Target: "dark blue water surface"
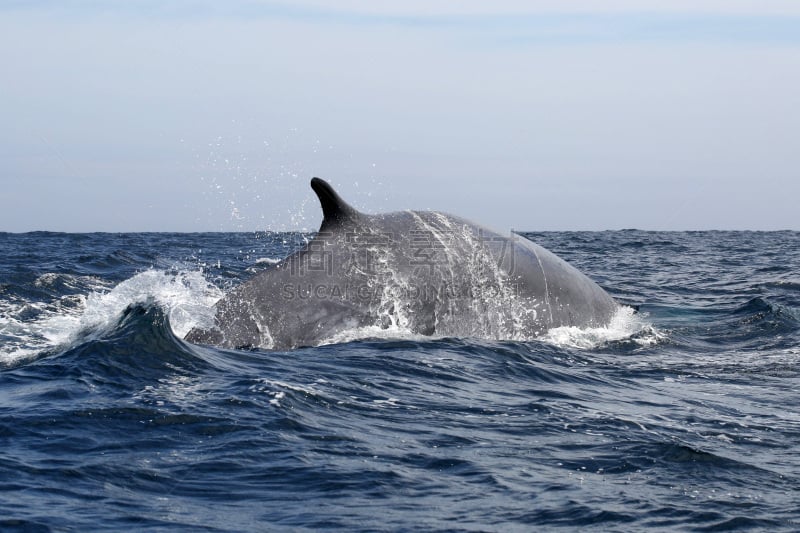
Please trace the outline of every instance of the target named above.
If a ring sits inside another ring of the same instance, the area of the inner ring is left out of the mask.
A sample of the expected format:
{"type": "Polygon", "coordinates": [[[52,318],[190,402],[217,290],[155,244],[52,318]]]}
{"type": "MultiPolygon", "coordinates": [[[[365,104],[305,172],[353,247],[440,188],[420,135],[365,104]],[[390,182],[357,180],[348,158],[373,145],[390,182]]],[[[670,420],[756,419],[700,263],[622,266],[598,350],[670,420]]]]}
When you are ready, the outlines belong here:
{"type": "Polygon", "coordinates": [[[601,331],[560,330],[528,342],[474,338],[425,338],[400,333],[284,352],[222,350],[184,343],[182,337],[224,292],[303,244],[303,234],[0,234],[0,531],[119,530],[253,531],[272,530],[526,530],[559,527],[625,531],[649,528],[702,531],[740,529],[798,530],[800,519],[800,232],[616,232],[525,234],[589,274],[619,300],[638,308],[601,331]]]}

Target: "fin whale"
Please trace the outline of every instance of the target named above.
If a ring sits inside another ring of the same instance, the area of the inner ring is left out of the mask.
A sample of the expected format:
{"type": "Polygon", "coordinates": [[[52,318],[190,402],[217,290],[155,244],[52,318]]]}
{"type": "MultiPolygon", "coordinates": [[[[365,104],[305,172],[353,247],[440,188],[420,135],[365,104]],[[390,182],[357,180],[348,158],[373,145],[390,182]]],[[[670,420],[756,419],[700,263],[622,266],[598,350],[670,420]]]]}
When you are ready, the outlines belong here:
{"type": "Polygon", "coordinates": [[[319,230],[306,246],[233,289],[215,305],[214,323],[206,328],[194,328],[185,337],[188,342],[232,348],[257,348],[284,350],[336,341],[343,334],[358,328],[391,328],[424,335],[483,337],[501,339],[531,339],[559,326],[598,327],[607,325],[619,305],[591,279],[543,247],[515,234],[503,235],[457,216],[433,211],[405,211],[382,214],[365,214],[348,205],[326,181],[314,177],[310,183],[320,202],[324,217],[319,230]]]}

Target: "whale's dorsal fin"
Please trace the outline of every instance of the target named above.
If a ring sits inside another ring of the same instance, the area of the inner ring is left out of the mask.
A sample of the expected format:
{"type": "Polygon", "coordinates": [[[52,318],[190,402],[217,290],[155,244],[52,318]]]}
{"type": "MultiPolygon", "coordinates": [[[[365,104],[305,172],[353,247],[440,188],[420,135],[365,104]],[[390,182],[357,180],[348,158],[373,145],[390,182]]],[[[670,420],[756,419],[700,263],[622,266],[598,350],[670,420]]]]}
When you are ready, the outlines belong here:
{"type": "Polygon", "coordinates": [[[361,214],[348,204],[340,197],[329,183],[315,176],[311,181],[311,187],[318,196],[323,212],[323,221],[320,229],[327,228],[331,228],[338,225],[348,223],[354,223],[361,214]]]}

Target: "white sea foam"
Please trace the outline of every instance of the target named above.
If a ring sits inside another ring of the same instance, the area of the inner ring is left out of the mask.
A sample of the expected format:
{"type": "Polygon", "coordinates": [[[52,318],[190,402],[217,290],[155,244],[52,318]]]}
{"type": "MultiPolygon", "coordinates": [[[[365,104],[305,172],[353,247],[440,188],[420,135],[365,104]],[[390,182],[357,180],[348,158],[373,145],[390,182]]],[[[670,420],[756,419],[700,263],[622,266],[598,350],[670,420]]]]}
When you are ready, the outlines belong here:
{"type": "Polygon", "coordinates": [[[431,339],[432,337],[414,333],[406,327],[396,324],[392,324],[387,327],[374,325],[354,328],[345,330],[337,333],[321,341],[318,345],[326,345],[343,343],[366,339],[391,339],[414,340],[418,341],[431,339]]]}
{"type": "Polygon", "coordinates": [[[545,334],[539,337],[539,340],[561,347],[567,347],[585,349],[591,349],[606,343],[623,340],[628,338],[640,345],[648,345],[655,344],[664,338],[664,334],[656,329],[646,320],[646,316],[638,315],[633,308],[626,306],[621,306],[614,315],[608,325],[604,327],[589,327],[585,328],[573,327],[560,327],[551,329],[545,334]]]}
{"type": "Polygon", "coordinates": [[[265,379],[259,379],[258,383],[250,388],[251,391],[264,393],[272,397],[269,401],[270,405],[277,407],[281,407],[281,401],[286,397],[286,391],[293,391],[302,393],[309,396],[318,396],[319,393],[312,383],[305,386],[292,384],[281,381],[265,379]]]}
{"type": "MultiPolygon", "coordinates": [[[[665,334],[652,326],[644,316],[637,314],[631,307],[621,306],[612,318],[608,326],[594,328],[564,327],[554,328],[539,337],[521,338],[518,334],[511,337],[488,334],[497,332],[476,331],[471,336],[477,338],[489,338],[495,340],[532,341],[541,341],[561,347],[584,349],[592,349],[609,342],[619,341],[629,339],[639,345],[646,346],[656,344],[665,338],[665,334]]],[[[430,337],[416,333],[398,324],[392,324],[388,327],[368,326],[348,329],[337,333],[322,341],[320,345],[343,343],[366,339],[397,339],[419,341],[448,337],[452,335],[435,334],[430,337]]]]}
{"type": "Polygon", "coordinates": [[[9,364],[59,346],[68,345],[81,335],[102,333],[115,325],[126,308],[131,304],[152,302],[163,307],[169,317],[175,335],[182,337],[193,327],[206,325],[213,320],[212,306],[222,296],[222,292],[206,280],[199,271],[173,273],[157,270],[148,270],[135,275],[110,289],[99,283],[88,295],[72,295],[52,304],[18,303],[6,303],[0,311],[0,332],[6,339],[0,350],[0,363],[9,364]],[[28,320],[22,318],[27,308],[35,312],[35,318],[28,320]]]}
{"type": "Polygon", "coordinates": [[[273,265],[278,263],[283,259],[277,258],[270,258],[266,257],[264,258],[260,258],[256,259],[255,263],[258,264],[262,264],[273,265]]]}

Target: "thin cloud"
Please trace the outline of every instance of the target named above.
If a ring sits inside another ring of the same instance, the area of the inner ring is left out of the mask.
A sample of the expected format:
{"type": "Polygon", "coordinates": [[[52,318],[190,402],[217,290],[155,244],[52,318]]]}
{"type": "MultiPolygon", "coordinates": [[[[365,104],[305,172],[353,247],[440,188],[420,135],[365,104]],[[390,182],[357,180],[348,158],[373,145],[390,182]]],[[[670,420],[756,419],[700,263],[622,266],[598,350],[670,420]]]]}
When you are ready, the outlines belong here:
{"type": "Polygon", "coordinates": [[[453,31],[485,41],[513,44],[577,44],[637,42],[724,43],[786,45],[800,45],[800,2],[761,2],[755,8],[752,2],[735,1],[655,2],[646,3],[626,1],[604,2],[527,2],[507,1],[488,4],[484,2],[406,2],[388,5],[382,2],[345,1],[332,8],[328,2],[309,0],[290,4],[249,0],[225,2],[145,1],[133,3],[113,3],[82,0],[65,4],[49,0],[4,3],[6,11],[34,11],[54,12],[72,19],[84,19],[88,16],[137,17],[173,20],[179,19],[234,18],[283,20],[316,25],[384,26],[453,31]]]}

